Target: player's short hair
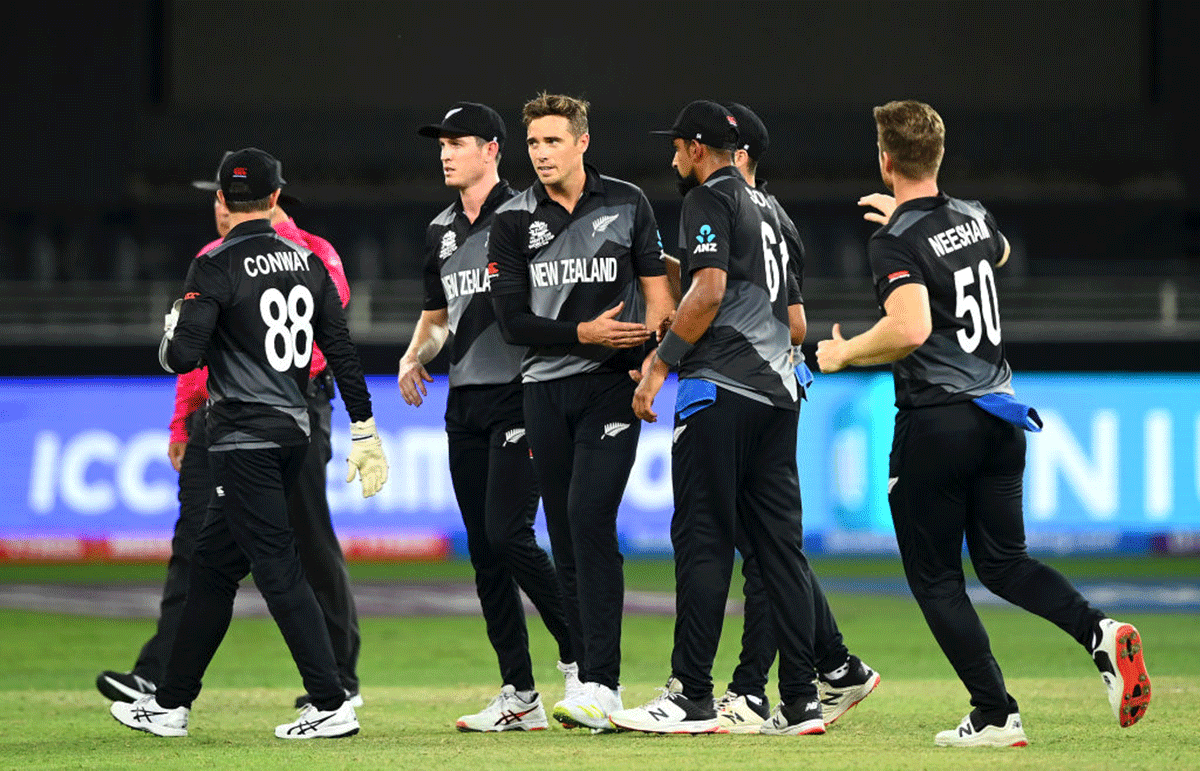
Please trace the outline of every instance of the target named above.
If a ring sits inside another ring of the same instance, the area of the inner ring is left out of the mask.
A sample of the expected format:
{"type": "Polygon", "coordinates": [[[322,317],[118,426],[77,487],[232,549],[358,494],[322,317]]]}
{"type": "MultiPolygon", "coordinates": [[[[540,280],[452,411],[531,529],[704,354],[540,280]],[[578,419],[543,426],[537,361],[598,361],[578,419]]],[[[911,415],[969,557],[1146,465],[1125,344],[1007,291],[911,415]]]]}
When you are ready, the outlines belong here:
{"type": "Polygon", "coordinates": [[[526,102],[522,109],[523,124],[527,127],[535,119],[550,116],[560,116],[567,119],[571,133],[577,139],[588,132],[588,113],[589,103],[585,100],[564,95],[541,92],[534,98],[526,102]]]}
{"type": "Polygon", "coordinates": [[[226,198],[225,203],[226,207],[230,213],[244,213],[266,211],[270,208],[270,196],[250,201],[232,201],[226,198]]]}
{"type": "MultiPolygon", "coordinates": [[[[473,136],[477,147],[481,149],[491,142],[496,140],[487,139],[477,136],[473,136]]],[[[497,164],[499,164],[502,154],[502,145],[498,144],[499,148],[495,159],[497,164]]]]}
{"type": "Polygon", "coordinates": [[[891,157],[899,174],[907,179],[918,180],[936,176],[944,154],[945,127],[940,115],[928,104],[911,100],[890,102],[874,108],[873,112],[877,127],[879,148],[891,157]]]}

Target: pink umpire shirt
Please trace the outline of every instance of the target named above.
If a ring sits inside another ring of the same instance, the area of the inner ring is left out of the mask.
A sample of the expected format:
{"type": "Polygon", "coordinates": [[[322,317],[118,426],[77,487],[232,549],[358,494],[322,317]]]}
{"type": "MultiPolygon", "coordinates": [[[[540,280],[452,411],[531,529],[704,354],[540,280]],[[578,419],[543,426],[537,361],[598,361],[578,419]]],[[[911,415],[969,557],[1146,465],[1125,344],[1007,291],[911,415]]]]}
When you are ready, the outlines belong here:
{"type": "MultiPolygon", "coordinates": [[[[200,368],[177,376],[174,410],[170,423],[170,442],[187,442],[186,420],[207,398],[207,368],[200,368]]],[[[305,246],[320,258],[327,268],[334,282],[343,306],[347,307],[350,292],[343,265],[333,246],[326,240],[301,229],[290,218],[275,225],[275,230],[285,238],[305,246]]],[[[326,369],[326,358],[314,343],[309,377],[314,377],[326,369]]],[[[196,256],[202,255],[221,243],[223,239],[216,239],[203,247],[196,256]]]]}

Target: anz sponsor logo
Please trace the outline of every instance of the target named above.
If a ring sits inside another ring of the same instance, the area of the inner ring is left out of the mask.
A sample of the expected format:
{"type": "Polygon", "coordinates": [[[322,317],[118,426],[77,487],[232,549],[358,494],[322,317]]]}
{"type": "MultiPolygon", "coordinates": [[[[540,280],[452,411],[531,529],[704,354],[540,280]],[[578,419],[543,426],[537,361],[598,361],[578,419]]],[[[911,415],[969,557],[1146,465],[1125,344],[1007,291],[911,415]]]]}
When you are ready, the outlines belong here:
{"type": "Polygon", "coordinates": [[[618,277],[618,261],[616,257],[593,257],[591,258],[570,258],[558,260],[530,263],[529,270],[533,286],[538,288],[583,283],[614,283],[618,277]]]}
{"type": "Polygon", "coordinates": [[[487,267],[459,271],[443,275],[441,279],[446,297],[448,301],[453,300],[459,297],[489,291],[492,276],[487,267]]]}
{"type": "Polygon", "coordinates": [[[706,224],[700,227],[698,235],[695,238],[698,243],[693,249],[692,254],[709,253],[715,253],[719,247],[716,241],[716,235],[708,224],[706,224]]]}

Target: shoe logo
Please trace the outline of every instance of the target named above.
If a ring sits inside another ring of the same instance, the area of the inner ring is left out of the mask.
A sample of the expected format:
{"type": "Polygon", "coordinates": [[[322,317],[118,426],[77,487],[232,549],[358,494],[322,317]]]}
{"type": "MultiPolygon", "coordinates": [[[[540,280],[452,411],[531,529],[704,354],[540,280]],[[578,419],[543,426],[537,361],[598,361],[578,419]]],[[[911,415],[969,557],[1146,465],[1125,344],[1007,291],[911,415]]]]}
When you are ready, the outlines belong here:
{"type": "Polygon", "coordinates": [[[664,709],[661,708],[657,709],[648,709],[646,713],[653,717],[657,720],[668,720],[668,715],[664,709]]]}
{"type": "Polygon", "coordinates": [[[588,705],[583,705],[578,707],[579,710],[589,717],[599,718],[605,716],[602,710],[596,707],[588,705]]]}
{"type": "Polygon", "coordinates": [[[141,721],[152,722],[152,718],[159,716],[168,714],[164,711],[158,712],[152,711],[144,707],[135,707],[132,716],[135,722],[141,721]]]}
{"type": "Polygon", "coordinates": [[[443,236],[441,241],[438,259],[443,261],[456,251],[458,247],[455,233],[451,230],[447,230],[443,236]]]}
{"type": "Polygon", "coordinates": [[[511,725],[519,722],[527,715],[534,711],[535,708],[531,708],[522,712],[513,711],[501,712],[499,717],[494,724],[498,726],[503,725],[511,725]]]}
{"type": "Polygon", "coordinates": [[[674,444],[687,427],[687,424],[683,424],[678,426],[673,430],[672,439],[672,443],[674,444]]]}
{"type": "Polygon", "coordinates": [[[592,221],[593,233],[592,235],[594,236],[603,231],[612,223],[620,217],[619,213],[600,217],[599,217],[592,221]]]}
{"type": "Polygon", "coordinates": [[[519,441],[525,436],[525,428],[515,428],[508,430],[505,434],[505,440],[502,445],[502,447],[517,443],[519,441]]]}
{"type": "Polygon", "coordinates": [[[322,724],[332,718],[335,712],[318,719],[309,721],[301,720],[295,725],[288,729],[288,733],[294,732],[298,735],[303,735],[314,732],[319,729],[322,724]]]}
{"type": "Polygon", "coordinates": [[[813,701],[806,704],[805,709],[807,711],[814,711],[820,708],[820,704],[819,701],[813,701]]]}
{"type": "Polygon", "coordinates": [[[742,723],[746,722],[745,716],[735,711],[722,711],[722,717],[732,722],[737,722],[742,723]]]}
{"type": "Polygon", "coordinates": [[[969,720],[958,727],[958,733],[959,737],[968,737],[974,734],[973,724],[969,720]]]}
{"type": "Polygon", "coordinates": [[[529,234],[528,249],[539,249],[547,245],[554,239],[554,235],[550,231],[546,222],[536,220],[530,223],[528,234],[529,234]]]}
{"type": "Polygon", "coordinates": [[[630,423],[624,422],[614,422],[606,424],[604,427],[602,439],[606,437],[613,438],[630,427],[630,423]]]}

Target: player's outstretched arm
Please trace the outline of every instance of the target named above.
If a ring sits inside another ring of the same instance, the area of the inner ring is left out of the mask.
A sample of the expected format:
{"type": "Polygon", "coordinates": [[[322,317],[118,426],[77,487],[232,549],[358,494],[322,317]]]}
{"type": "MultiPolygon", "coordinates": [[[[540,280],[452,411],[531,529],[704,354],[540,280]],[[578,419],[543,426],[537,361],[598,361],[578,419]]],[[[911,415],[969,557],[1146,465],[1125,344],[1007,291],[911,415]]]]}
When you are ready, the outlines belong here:
{"type": "Polygon", "coordinates": [[[933,330],[927,288],[922,284],[912,283],[895,288],[885,302],[885,315],[864,333],[848,339],[842,337],[839,324],[834,325],[831,338],[818,342],[817,359],[820,370],[825,373],[837,372],[848,366],[869,366],[897,361],[921,346],[933,330]]]}
{"type": "Polygon", "coordinates": [[[427,393],[425,382],[434,382],[424,366],[440,352],[449,334],[449,318],[447,308],[423,311],[414,331],[409,347],[399,361],[398,385],[406,404],[420,406],[427,393]]]}
{"type": "Polygon", "coordinates": [[[363,497],[367,498],[376,494],[388,479],[388,465],[373,416],[365,420],[351,422],[351,436],[352,444],[350,453],[347,459],[348,466],[347,483],[352,483],[356,475],[360,477],[363,497]]]}

